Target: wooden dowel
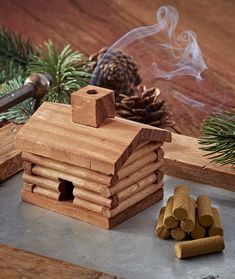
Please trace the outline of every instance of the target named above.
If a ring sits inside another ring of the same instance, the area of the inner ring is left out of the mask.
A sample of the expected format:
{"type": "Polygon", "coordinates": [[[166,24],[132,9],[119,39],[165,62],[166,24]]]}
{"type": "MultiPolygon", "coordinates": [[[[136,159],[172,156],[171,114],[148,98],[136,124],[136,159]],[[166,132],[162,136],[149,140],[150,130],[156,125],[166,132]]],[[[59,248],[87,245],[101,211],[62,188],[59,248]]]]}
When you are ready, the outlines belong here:
{"type": "MultiPolygon", "coordinates": [[[[150,153],[155,151],[155,150],[159,149],[159,147],[163,144],[161,143],[152,143],[145,145],[141,148],[140,148],[133,153],[128,159],[125,163],[123,167],[125,167],[130,164],[136,161],[141,158],[142,158],[150,153]]],[[[156,152],[158,155],[157,151],[156,152]]]]}
{"type": "Polygon", "coordinates": [[[196,206],[196,202],[193,198],[189,197],[189,207],[188,214],[187,218],[181,221],[180,225],[182,230],[186,232],[192,232],[194,230],[195,224],[195,220],[196,206]]]}
{"type": "Polygon", "coordinates": [[[116,195],[112,196],[111,198],[107,198],[103,197],[100,195],[93,192],[82,189],[78,187],[74,187],[73,191],[73,195],[78,198],[84,200],[104,206],[111,208],[117,207],[118,203],[118,199],[116,195]]]}
{"type": "Polygon", "coordinates": [[[136,183],[127,188],[122,191],[118,193],[117,194],[118,199],[119,203],[125,200],[137,192],[138,192],[144,188],[150,185],[155,183],[157,180],[157,175],[154,173],[153,173],[149,175],[140,180],[136,183]]]}
{"type": "Polygon", "coordinates": [[[56,192],[42,187],[36,186],[33,189],[33,193],[39,194],[45,196],[46,196],[52,199],[56,200],[60,200],[61,193],[60,192],[56,192]]]}
{"type": "Polygon", "coordinates": [[[186,258],[201,255],[208,254],[216,252],[220,252],[224,250],[225,248],[223,237],[219,236],[215,236],[213,237],[209,237],[201,239],[186,241],[178,243],[175,244],[175,252],[177,257],[181,259],[182,258],[186,258]]]}
{"type": "Polygon", "coordinates": [[[33,154],[24,152],[22,154],[22,158],[31,162],[35,164],[57,170],[89,180],[99,183],[107,185],[112,185],[116,183],[117,179],[117,177],[112,176],[108,176],[88,169],[62,162],[53,160],[48,158],[33,154]]]}
{"type": "Polygon", "coordinates": [[[119,179],[120,180],[127,176],[128,176],[133,173],[139,170],[143,167],[150,163],[154,162],[157,158],[157,154],[155,152],[151,152],[151,153],[132,163],[127,166],[120,169],[117,175],[119,179]]]}
{"type": "Polygon", "coordinates": [[[23,176],[23,178],[24,182],[25,182],[39,186],[56,192],[60,192],[62,189],[62,183],[59,181],[54,181],[44,177],[35,176],[24,173],[23,176]]]}
{"type": "Polygon", "coordinates": [[[177,185],[174,191],[173,214],[173,216],[178,220],[182,220],[186,219],[188,215],[189,201],[189,192],[187,187],[182,185],[177,185]]]}
{"type": "MultiPolygon", "coordinates": [[[[79,198],[76,198],[73,200],[73,204],[86,209],[97,213],[102,214],[103,211],[105,207],[101,205],[97,204],[84,200],[83,200],[79,198]]],[[[107,208],[106,208],[107,210],[109,209],[107,208]]]]}
{"type": "Polygon", "coordinates": [[[223,236],[224,233],[223,229],[223,225],[222,225],[218,210],[216,209],[218,208],[212,208],[213,216],[213,223],[209,230],[209,236],[214,236],[218,235],[223,236]]]}
{"type": "Polygon", "coordinates": [[[147,187],[136,193],[127,199],[120,203],[119,204],[117,208],[109,210],[104,209],[103,214],[109,218],[114,216],[118,214],[128,208],[135,204],[141,200],[152,194],[157,191],[162,191],[163,183],[162,181],[161,183],[157,184],[153,184],[147,187]]]}
{"type": "Polygon", "coordinates": [[[150,163],[152,164],[147,165],[129,176],[121,180],[115,185],[109,188],[105,189],[104,190],[102,193],[103,196],[108,197],[109,197],[123,190],[139,181],[139,180],[156,171],[163,165],[163,160],[159,160],[161,161],[150,163]]]}
{"type": "Polygon", "coordinates": [[[202,195],[197,198],[197,207],[198,219],[200,224],[205,227],[210,227],[213,223],[213,214],[212,209],[211,202],[209,197],[205,195],[202,195]]]}
{"type": "Polygon", "coordinates": [[[161,239],[165,240],[169,238],[171,234],[170,230],[164,225],[163,220],[164,215],[165,211],[165,207],[162,207],[160,210],[158,219],[155,231],[156,236],[157,236],[161,239]]]}
{"type": "Polygon", "coordinates": [[[163,222],[165,226],[169,229],[173,229],[178,227],[179,223],[179,221],[175,219],[175,218],[172,213],[173,209],[173,198],[175,197],[171,196],[168,200],[166,206],[163,222]]]}
{"type": "Polygon", "coordinates": [[[24,160],[23,159],[23,164],[22,165],[25,173],[30,174],[31,176],[32,172],[32,168],[33,164],[31,162],[24,160]]]}
{"type": "Polygon", "coordinates": [[[58,179],[58,178],[72,182],[75,186],[78,186],[84,189],[86,189],[97,193],[101,193],[107,186],[108,185],[105,185],[86,180],[57,170],[47,168],[47,167],[38,166],[34,166],[32,170],[33,173],[41,176],[48,177],[54,179],[58,179]]]}

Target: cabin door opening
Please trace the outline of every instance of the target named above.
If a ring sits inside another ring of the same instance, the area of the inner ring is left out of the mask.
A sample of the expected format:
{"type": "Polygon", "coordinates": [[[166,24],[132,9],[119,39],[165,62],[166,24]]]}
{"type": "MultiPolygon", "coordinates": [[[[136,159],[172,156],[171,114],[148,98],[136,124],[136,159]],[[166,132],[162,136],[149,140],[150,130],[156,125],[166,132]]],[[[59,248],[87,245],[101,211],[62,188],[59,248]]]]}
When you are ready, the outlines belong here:
{"type": "Polygon", "coordinates": [[[72,182],[66,180],[60,179],[59,179],[61,182],[61,186],[62,186],[60,190],[61,194],[61,199],[59,200],[66,201],[73,201],[74,198],[73,193],[74,186],[72,182]]]}

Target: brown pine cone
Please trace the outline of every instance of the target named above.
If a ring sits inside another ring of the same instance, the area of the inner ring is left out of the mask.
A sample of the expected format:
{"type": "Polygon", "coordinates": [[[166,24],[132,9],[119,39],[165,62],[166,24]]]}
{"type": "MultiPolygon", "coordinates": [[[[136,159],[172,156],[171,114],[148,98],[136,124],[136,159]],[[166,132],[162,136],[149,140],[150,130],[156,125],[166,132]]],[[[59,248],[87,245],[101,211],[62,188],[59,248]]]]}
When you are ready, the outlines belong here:
{"type": "Polygon", "coordinates": [[[172,112],[170,112],[164,100],[160,100],[159,95],[160,97],[160,91],[158,88],[154,88],[146,89],[146,86],[140,85],[141,86],[135,87],[132,90],[132,96],[124,94],[119,94],[119,99],[116,104],[116,112],[117,116],[138,122],[151,125],[156,127],[169,129],[173,127],[176,123],[171,119],[172,115],[172,112]]]}
{"type": "Polygon", "coordinates": [[[138,86],[141,82],[141,78],[139,72],[138,66],[137,65],[131,56],[117,49],[113,49],[103,48],[98,52],[94,54],[89,57],[89,62],[92,63],[94,77],[92,81],[93,84],[98,86],[107,88],[111,89],[115,91],[115,96],[118,97],[118,94],[125,92],[125,94],[129,94],[130,91],[133,86],[138,86]]]}

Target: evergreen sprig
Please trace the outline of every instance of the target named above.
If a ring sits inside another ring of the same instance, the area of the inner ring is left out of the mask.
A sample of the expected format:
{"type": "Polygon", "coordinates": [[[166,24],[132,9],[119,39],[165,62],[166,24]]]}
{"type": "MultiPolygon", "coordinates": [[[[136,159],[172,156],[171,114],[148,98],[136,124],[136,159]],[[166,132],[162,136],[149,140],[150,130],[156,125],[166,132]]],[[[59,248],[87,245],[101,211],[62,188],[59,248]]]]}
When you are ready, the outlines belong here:
{"type": "MultiPolygon", "coordinates": [[[[0,114],[0,122],[5,120],[10,121],[12,121],[18,123],[25,123],[30,117],[33,114],[35,101],[32,97],[22,102],[7,110],[7,111],[0,114]]],[[[18,77],[13,79],[2,84],[2,87],[0,91],[0,97],[3,96],[8,93],[16,90],[23,86],[24,82],[24,78],[21,76],[18,77]]]]}
{"type": "Polygon", "coordinates": [[[21,34],[17,34],[2,27],[0,29],[0,84],[15,77],[25,72],[27,66],[31,59],[32,55],[36,55],[35,51],[30,40],[23,40],[21,34]]]}
{"type": "Polygon", "coordinates": [[[218,163],[223,165],[228,164],[235,164],[235,111],[229,112],[226,111],[221,113],[217,113],[210,117],[204,120],[202,127],[203,137],[198,142],[206,147],[199,148],[207,152],[206,156],[209,156],[212,162],[218,163]]]}
{"type": "Polygon", "coordinates": [[[81,53],[77,51],[73,51],[68,44],[60,53],[56,48],[54,44],[50,41],[45,43],[45,47],[41,47],[39,50],[39,57],[33,57],[32,61],[29,65],[28,70],[29,73],[47,73],[51,75],[53,80],[53,84],[44,99],[44,100],[53,102],[64,103],[70,103],[70,94],[76,90],[82,87],[87,85],[89,80],[91,76],[88,72],[84,70],[84,65],[86,62],[81,53]]]}

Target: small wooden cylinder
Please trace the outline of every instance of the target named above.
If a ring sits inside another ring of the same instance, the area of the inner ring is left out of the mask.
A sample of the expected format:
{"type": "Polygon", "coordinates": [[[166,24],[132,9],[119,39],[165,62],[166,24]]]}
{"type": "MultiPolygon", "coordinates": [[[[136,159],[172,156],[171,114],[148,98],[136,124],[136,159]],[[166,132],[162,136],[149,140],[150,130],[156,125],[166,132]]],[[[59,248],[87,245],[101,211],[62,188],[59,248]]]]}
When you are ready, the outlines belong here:
{"type": "Polygon", "coordinates": [[[187,235],[186,232],[185,232],[179,227],[171,230],[171,234],[172,238],[178,241],[180,241],[184,239],[185,239],[186,235],[187,235]]]}
{"type": "Polygon", "coordinates": [[[113,196],[110,198],[109,199],[102,196],[94,192],[83,189],[78,187],[74,187],[73,192],[74,197],[97,204],[108,207],[109,208],[113,208],[117,206],[118,205],[118,201],[117,196],[113,196]]]}
{"type": "Polygon", "coordinates": [[[198,219],[200,224],[205,227],[210,227],[213,223],[213,215],[210,198],[209,197],[205,195],[202,195],[197,198],[197,207],[198,219]]]}
{"type": "Polygon", "coordinates": [[[206,229],[202,226],[200,225],[197,216],[196,219],[195,226],[192,232],[191,233],[191,237],[194,239],[200,239],[205,237],[206,233],[206,229]]]}
{"type": "Polygon", "coordinates": [[[218,235],[223,236],[224,233],[223,229],[223,225],[222,225],[218,210],[216,209],[218,208],[212,208],[213,216],[213,223],[209,230],[209,236],[214,236],[218,235]]]}
{"type": "Polygon", "coordinates": [[[201,255],[217,252],[223,251],[225,247],[223,238],[220,236],[215,236],[213,237],[209,237],[201,239],[186,241],[178,243],[175,244],[175,251],[176,257],[181,258],[179,259],[186,258],[201,255]]]}
{"type": "Polygon", "coordinates": [[[34,193],[48,197],[52,199],[60,201],[58,200],[60,200],[61,194],[60,192],[56,192],[42,187],[36,186],[33,189],[33,193],[34,193]]]}
{"type": "Polygon", "coordinates": [[[165,207],[162,207],[160,211],[157,223],[155,230],[156,237],[157,235],[160,239],[165,240],[169,238],[171,234],[169,229],[164,225],[163,220],[164,215],[165,211],[165,207]]]}
{"type": "Polygon", "coordinates": [[[189,206],[188,217],[184,220],[181,221],[180,225],[182,230],[186,232],[192,232],[194,229],[195,225],[195,221],[196,205],[196,201],[192,198],[190,196],[189,201],[189,206]]]}
{"type": "Polygon", "coordinates": [[[169,198],[167,202],[164,216],[163,222],[165,226],[169,229],[177,228],[179,223],[179,221],[175,219],[175,218],[172,213],[173,205],[173,196],[169,198]]]}
{"type": "Polygon", "coordinates": [[[187,187],[182,185],[180,185],[176,187],[174,192],[173,211],[173,216],[178,220],[182,220],[186,219],[188,215],[189,201],[189,192],[187,187]]]}

